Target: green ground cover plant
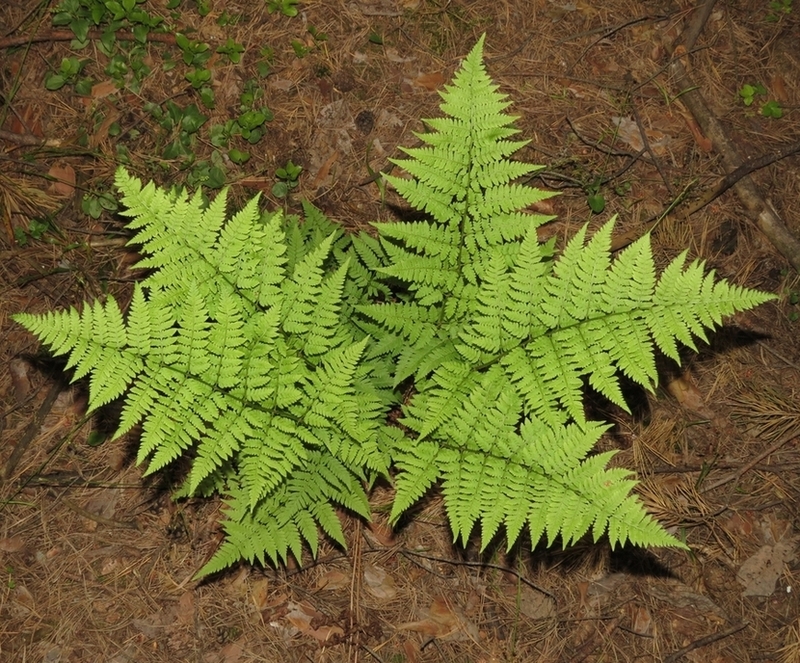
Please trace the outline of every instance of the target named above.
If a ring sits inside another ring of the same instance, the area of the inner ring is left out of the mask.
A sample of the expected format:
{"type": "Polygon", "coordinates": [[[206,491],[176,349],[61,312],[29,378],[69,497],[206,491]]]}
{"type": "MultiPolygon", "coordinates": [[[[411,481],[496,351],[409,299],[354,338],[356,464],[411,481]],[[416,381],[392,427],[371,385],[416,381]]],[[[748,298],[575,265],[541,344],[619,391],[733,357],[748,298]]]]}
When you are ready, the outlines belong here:
{"type": "Polygon", "coordinates": [[[555,194],[515,183],[540,168],[509,158],[522,147],[505,99],[485,72],[480,39],[442,94],[444,117],[425,120],[429,130],[395,162],[408,176],[385,178],[417,213],[416,220],[374,224],[379,236],[347,234],[307,202],[302,217],[260,211],[257,197],[236,213],[228,213],[225,190],[207,205],[201,193],[160,189],[119,170],[115,182],[147,276],[136,285],[126,314],[112,296],[68,311],[14,316],[57,355],[66,354],[75,380],[90,376],[90,409],[125,397],[116,438],[140,426],[139,460],[151,474],[184,457],[191,464],[179,496],[223,494],[225,542],[197,576],[221,570],[241,559],[277,562],[319,547],[319,530],[344,546],[339,507],[369,519],[368,492],[376,481],[391,481],[397,489],[390,520],[395,524],[435,483],[441,485],[454,538],[465,543],[478,525],[484,548],[502,529],[510,547],[527,527],[532,543],[569,545],[590,532],[595,541],[605,536],[611,545],[685,546],[650,517],[632,492],[635,484],[628,470],[608,467],[613,452],[592,453],[608,424],[587,418],[583,402],[587,387],[627,410],[619,382],[620,374],[650,389],[656,384],[655,348],[678,361],[678,342],[691,347],[726,316],[772,299],[772,295],[729,284],[683,254],[657,275],[648,234],[616,256],[611,255],[612,219],[591,235],[584,225],[561,251],[538,237],[537,229],[552,218],[526,212],[529,206],[555,194]]]}

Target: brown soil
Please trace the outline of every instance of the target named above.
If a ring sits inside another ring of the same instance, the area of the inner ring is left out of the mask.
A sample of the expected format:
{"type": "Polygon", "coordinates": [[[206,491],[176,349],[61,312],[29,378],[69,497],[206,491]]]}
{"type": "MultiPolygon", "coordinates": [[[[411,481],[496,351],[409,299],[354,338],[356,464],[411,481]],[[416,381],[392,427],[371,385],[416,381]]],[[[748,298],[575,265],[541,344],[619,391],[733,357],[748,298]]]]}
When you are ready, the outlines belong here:
{"type": "MultiPolygon", "coordinates": [[[[301,0],[299,17],[269,13],[263,1],[212,0],[208,16],[186,0],[173,23],[216,48],[229,37],[247,47],[239,65],[218,54],[209,62],[216,100],[210,124],[236,117],[244,82],[255,77],[274,118],[246,165],[226,164],[234,196],[241,201],[261,189],[270,206],[283,204],[270,194],[276,170],[290,159],[305,169],[288,207],[305,197],[351,229],[393,216],[373,178],[438,108],[438,90],[484,31],[488,72],[512,99],[522,135],[531,141],[518,157],[548,167],[532,184],[560,190],[549,232],[565,239],[587,220],[596,224],[618,213],[620,244],[643,233],[646,224],[677,203],[653,231],[660,264],[686,249],[736,283],[777,293],[782,299],[731,320],[679,368],[665,362],[658,392],[631,394],[635,414],[611,413],[616,427],[603,443],[643,479],[639,490],[652,512],[691,545],[691,552],[627,549],[615,552],[588,542],[563,551],[459,548],[452,544],[439,495],[429,496],[403,527],[392,534],[384,524],[390,490],[375,491],[373,525],[347,520],[348,551],[324,545],[318,558],[280,569],[239,566],[199,584],[190,578],[219,545],[217,500],[170,501],[171,476],[141,477],[133,438],[95,445],[113,427],[114,409],[85,417],[85,384],[66,384],[59,368],[9,316],[14,312],[68,307],[108,292],[126,298],[133,279],[120,218],[103,212],[95,221],[80,210],[84,194],[109,191],[121,144],[135,173],[162,183],[186,181],[176,163],[162,158],[163,134],[145,108],[148,102],[198,103],[181,65],[164,72],[165,58],[181,59],[175,43],[149,41],[146,61],[153,69],[138,91],[115,89],[104,72],[108,59],[94,42],[81,51],[52,31],[47,5],[10,0],[0,6],[1,145],[0,172],[0,472],[0,660],[62,662],[431,661],[694,661],[699,662],[800,661],[800,562],[797,553],[800,505],[800,348],[797,343],[800,281],[791,265],[761,233],[733,188],[687,218],[685,210],[712,190],[726,170],[675,86],[670,50],[697,13],[687,0],[585,2],[458,0],[301,0]],[[100,86],[82,98],[69,85],[48,93],[43,81],[69,55],[89,59],[86,70],[100,86]],[[593,217],[587,205],[587,190],[599,180],[607,209],[593,217]],[[275,50],[270,74],[260,79],[255,69],[262,46],[275,50]],[[243,17],[233,25],[219,26],[223,12],[243,17]],[[50,216],[50,231],[39,233],[34,220],[50,216]],[[298,58],[291,41],[309,51],[298,58]]],[[[800,6],[786,13],[755,0],[739,0],[714,7],[685,63],[698,90],[744,158],[772,154],[800,138],[800,6]],[[768,93],[746,108],[738,92],[746,83],[762,83],[768,93]],[[780,102],[783,118],[766,118],[757,111],[767,99],[780,102]]],[[[800,161],[795,154],[752,173],[754,183],[790,230],[800,235],[800,161]]],[[[145,10],[169,18],[166,0],[146,0],[145,10]]],[[[202,131],[196,158],[209,160],[213,147],[202,131]]]]}

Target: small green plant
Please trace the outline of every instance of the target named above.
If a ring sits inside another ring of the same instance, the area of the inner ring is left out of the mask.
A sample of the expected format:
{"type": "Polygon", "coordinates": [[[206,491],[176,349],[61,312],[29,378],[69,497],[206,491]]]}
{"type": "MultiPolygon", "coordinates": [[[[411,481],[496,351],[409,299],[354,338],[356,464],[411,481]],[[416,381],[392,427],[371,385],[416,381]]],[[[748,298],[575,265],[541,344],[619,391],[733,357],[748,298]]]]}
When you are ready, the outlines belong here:
{"type": "MultiPolygon", "coordinates": [[[[465,543],[479,525],[483,548],[503,529],[510,547],[527,527],[532,544],[569,545],[588,533],[611,543],[687,547],[651,518],[631,491],[636,484],[624,468],[607,466],[615,452],[592,452],[609,424],[588,418],[583,402],[587,387],[626,410],[618,374],[652,390],[657,379],[655,350],[679,361],[678,343],[693,346],[728,315],[775,298],[771,295],[729,284],[683,253],[657,275],[648,234],[612,257],[613,218],[593,233],[584,225],[562,250],[538,238],[537,229],[552,219],[525,210],[554,194],[517,183],[541,167],[509,159],[527,142],[517,139],[507,102],[484,70],[481,38],[443,93],[443,117],[426,120],[429,131],[417,135],[422,144],[393,162],[408,175],[385,178],[422,218],[374,224],[379,236],[348,235],[309,203],[303,203],[303,218],[259,211],[257,197],[230,215],[224,190],[210,203],[201,195],[143,185],[120,168],[115,181],[147,276],[136,285],[126,314],[112,296],[69,311],[14,315],[14,319],[67,359],[75,380],[90,375],[90,409],[125,395],[117,437],[140,425],[139,462],[148,462],[148,475],[183,457],[189,470],[178,496],[224,494],[224,544],[197,575],[212,573],[241,560],[283,562],[290,553],[299,560],[305,543],[316,556],[320,530],[344,546],[337,506],[369,519],[368,490],[379,477],[393,482],[396,491],[390,518],[394,524],[436,483],[440,483],[454,539],[465,543]]],[[[288,162],[283,181],[295,181],[300,169],[288,162]]]]}
{"type": "Polygon", "coordinates": [[[298,4],[299,6],[299,0],[267,0],[267,8],[269,13],[279,12],[285,16],[290,17],[294,17],[298,15],[299,11],[298,4]]]}
{"type": "Polygon", "coordinates": [[[26,246],[30,240],[41,240],[45,234],[53,228],[47,218],[32,218],[29,223],[27,230],[20,227],[14,227],[14,237],[17,244],[21,246],[26,246]]]}
{"type": "Polygon", "coordinates": [[[211,78],[211,71],[204,68],[202,69],[194,69],[189,71],[185,76],[186,80],[191,84],[194,89],[199,89],[208,83],[211,78]]]}
{"type": "MultiPolygon", "coordinates": [[[[768,95],[767,89],[760,83],[754,84],[746,84],[739,90],[739,94],[745,106],[751,106],[755,101],[757,97],[763,97],[768,95]]],[[[769,100],[761,105],[760,112],[765,117],[779,119],[783,116],[783,111],[778,101],[774,100],[769,100]]]]}
{"type": "Polygon", "coordinates": [[[274,57],[274,49],[268,46],[266,46],[261,48],[259,52],[260,58],[256,63],[256,67],[259,75],[262,78],[266,78],[271,73],[274,57]]]}
{"type": "Polygon", "coordinates": [[[181,51],[183,60],[186,65],[197,67],[202,67],[210,58],[212,54],[209,45],[200,41],[194,41],[190,39],[184,34],[178,33],[176,36],[176,43],[181,51]]]}
{"type": "Polygon", "coordinates": [[[249,152],[245,151],[241,151],[235,148],[228,151],[228,155],[231,160],[238,165],[241,165],[245,163],[249,160],[251,156],[249,152]]]}
{"type": "Polygon", "coordinates": [[[765,117],[776,119],[780,119],[783,115],[783,111],[780,105],[776,100],[770,100],[761,106],[761,114],[765,117]]]}
{"type": "Polygon", "coordinates": [[[6,585],[7,589],[12,590],[16,588],[16,582],[14,577],[15,571],[14,567],[10,565],[6,565],[5,572],[7,576],[6,585]]]}
{"type": "Polygon", "coordinates": [[[86,46],[89,30],[93,27],[107,26],[104,42],[109,47],[115,39],[114,33],[118,30],[127,28],[132,31],[135,39],[142,44],[146,42],[149,32],[160,27],[163,21],[161,17],[150,14],[140,7],[147,0],[64,0],[59,4],[54,13],[52,21],[54,26],[68,26],[73,32],[79,45],[86,46]]]}
{"type": "Polygon", "coordinates": [[[244,53],[245,49],[243,45],[234,41],[233,39],[228,38],[225,44],[219,46],[216,50],[217,53],[227,55],[231,63],[237,64],[240,62],[242,53],[244,53]]]}
{"type": "Polygon", "coordinates": [[[271,191],[274,196],[281,199],[287,198],[293,189],[297,187],[299,183],[299,177],[302,171],[302,167],[294,164],[290,159],[284,166],[276,170],[276,176],[279,181],[274,184],[271,191]]]}
{"type": "Polygon", "coordinates": [[[316,29],[317,28],[310,23],[307,27],[308,32],[312,37],[316,45],[329,39],[328,38],[327,34],[316,29]]]}
{"type": "Polygon", "coordinates": [[[104,192],[100,193],[94,192],[88,192],[83,195],[81,202],[81,210],[90,217],[94,219],[99,219],[104,212],[112,214],[118,212],[118,202],[115,196],[109,192],[104,192]]]}
{"type": "Polygon", "coordinates": [[[591,210],[595,214],[600,214],[605,210],[606,202],[605,197],[601,191],[602,187],[602,178],[598,177],[595,177],[591,184],[586,187],[587,199],[587,203],[591,210]]]}
{"type": "Polygon", "coordinates": [[[61,89],[65,85],[69,83],[74,83],[83,70],[89,60],[80,60],[73,56],[62,59],[59,71],[49,74],[45,80],[45,86],[48,90],[53,91],[61,89]]]}
{"type": "MultiPolygon", "coordinates": [[[[273,114],[268,108],[256,105],[263,95],[263,90],[255,79],[249,79],[245,82],[243,91],[240,97],[240,115],[235,119],[228,120],[223,124],[212,125],[209,135],[211,143],[216,147],[229,147],[231,140],[236,136],[240,136],[250,144],[255,144],[262,139],[266,130],[264,125],[273,119],[273,114]]],[[[241,164],[249,160],[250,156],[249,152],[234,148],[229,151],[228,156],[234,163],[241,164]]]]}
{"type": "Polygon", "coordinates": [[[301,59],[310,53],[312,49],[299,39],[293,39],[291,42],[291,46],[297,58],[301,59]]]}
{"type": "Polygon", "coordinates": [[[746,84],[739,90],[739,94],[745,106],[751,106],[757,96],[765,96],[769,93],[762,84],[758,83],[754,84],[746,84]]]}
{"type": "Polygon", "coordinates": [[[158,104],[148,103],[143,106],[172,140],[163,148],[162,155],[164,159],[186,158],[190,161],[194,161],[194,149],[197,131],[207,122],[208,117],[202,114],[196,104],[191,104],[184,109],[169,99],[164,105],[164,110],[158,104]]]}
{"type": "Polygon", "coordinates": [[[770,0],[769,5],[769,11],[767,15],[766,20],[770,22],[777,22],[792,11],[793,0],[770,0]]]}
{"type": "Polygon", "coordinates": [[[220,189],[225,185],[227,177],[224,160],[219,150],[213,150],[210,161],[202,160],[194,163],[187,175],[186,181],[189,186],[203,186],[212,189],[220,189]]]}

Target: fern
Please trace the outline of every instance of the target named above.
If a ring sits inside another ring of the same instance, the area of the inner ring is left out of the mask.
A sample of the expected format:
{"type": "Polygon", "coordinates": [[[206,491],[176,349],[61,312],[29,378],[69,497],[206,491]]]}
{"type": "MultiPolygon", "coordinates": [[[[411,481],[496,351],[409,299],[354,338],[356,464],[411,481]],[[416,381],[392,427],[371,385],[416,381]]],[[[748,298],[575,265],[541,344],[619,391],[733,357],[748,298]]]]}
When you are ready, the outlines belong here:
{"type": "Polygon", "coordinates": [[[508,158],[522,147],[505,99],[484,71],[481,38],[442,95],[445,117],[426,121],[431,131],[418,136],[422,144],[395,161],[409,176],[386,178],[424,218],[413,222],[375,223],[379,236],[349,236],[307,202],[303,219],[259,212],[257,198],[229,216],[225,191],[207,205],[201,195],[165,191],[118,170],[116,181],[147,276],[136,285],[126,315],[112,297],[60,313],[18,314],[14,318],[67,360],[76,380],[90,374],[90,408],[95,409],[125,394],[117,436],[141,426],[139,460],[155,473],[182,456],[192,461],[178,496],[223,494],[224,544],[197,575],[218,571],[240,560],[277,563],[319,547],[319,530],[342,546],[345,540],[336,508],[369,518],[368,487],[395,467],[396,496],[391,516],[395,522],[435,483],[440,481],[454,537],[465,542],[478,524],[484,546],[503,528],[510,547],[527,525],[532,541],[572,543],[589,532],[595,540],[605,535],[611,544],[681,545],[648,516],[631,491],[636,484],[627,470],[607,467],[612,453],[591,453],[607,424],[586,419],[582,403],[586,385],[623,408],[620,373],[652,390],[656,382],[655,349],[677,360],[679,343],[690,346],[729,315],[765,302],[772,296],[725,283],[682,254],[658,276],[647,235],[614,258],[610,251],[613,219],[591,235],[584,226],[557,256],[552,242],[540,243],[536,229],[551,219],[525,210],[552,194],[516,182],[540,168],[508,158]],[[402,428],[387,424],[389,411],[400,406],[400,386],[410,397],[402,408],[402,428]]]}
{"type": "Polygon", "coordinates": [[[651,390],[656,382],[654,347],[677,360],[677,342],[690,345],[726,316],[773,298],[769,295],[715,281],[699,261],[686,265],[682,254],[657,278],[647,235],[613,259],[610,252],[613,219],[587,240],[587,227],[581,229],[555,260],[551,245],[539,242],[536,230],[548,218],[524,212],[526,207],[553,194],[514,184],[514,180],[539,168],[507,159],[526,143],[514,140],[513,117],[503,113],[508,103],[491,82],[482,63],[482,38],[465,60],[452,85],[443,93],[445,118],[426,121],[432,132],[417,135],[425,146],[405,151],[409,158],[395,160],[411,177],[387,177],[399,193],[428,219],[413,222],[376,224],[387,265],[378,271],[406,284],[398,301],[363,305],[358,310],[383,331],[383,349],[396,358],[395,385],[413,376],[415,392],[401,420],[416,436],[401,441],[392,454],[399,471],[392,518],[395,522],[435,481],[441,481],[454,536],[465,542],[480,521],[484,547],[503,524],[511,546],[527,523],[534,544],[542,537],[569,544],[590,530],[595,540],[605,532],[612,544],[680,545],[645,513],[630,491],[635,484],[625,470],[605,468],[612,454],[589,455],[606,426],[586,419],[582,402],[586,383],[614,403],[626,408],[618,380],[619,372],[651,390]]]}
{"type": "Polygon", "coordinates": [[[90,407],[94,409],[128,391],[116,437],[141,424],[141,441],[137,461],[148,463],[147,473],[157,472],[181,456],[190,455],[192,462],[182,495],[222,490],[232,505],[223,524],[232,537],[200,574],[225,566],[238,557],[283,560],[289,551],[299,556],[302,540],[317,549],[317,525],[338,540],[343,540],[333,508],[338,505],[368,516],[365,485],[388,470],[391,433],[384,421],[393,400],[385,360],[360,361],[368,338],[344,314],[344,284],[349,262],[332,257],[333,245],[343,237],[320,213],[307,206],[306,224],[274,214],[261,217],[256,199],[227,220],[225,191],[204,208],[200,196],[175,195],[141,183],[120,169],[116,181],[136,233],[132,239],[147,255],[136,265],[153,271],[136,286],[126,320],[113,297],[69,312],[16,315],[16,320],[39,336],[57,355],[69,352],[76,379],[91,372],[90,407]],[[229,558],[232,540],[238,553],[229,558]],[[269,533],[279,530],[284,534],[273,539],[269,533]]]}

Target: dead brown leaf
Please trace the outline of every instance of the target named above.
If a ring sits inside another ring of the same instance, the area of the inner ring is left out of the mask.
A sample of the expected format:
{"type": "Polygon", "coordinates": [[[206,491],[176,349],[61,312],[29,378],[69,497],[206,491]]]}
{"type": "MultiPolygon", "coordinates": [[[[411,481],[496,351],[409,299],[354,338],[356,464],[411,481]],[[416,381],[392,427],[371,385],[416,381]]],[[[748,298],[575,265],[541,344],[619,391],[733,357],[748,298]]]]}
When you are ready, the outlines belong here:
{"type": "Polygon", "coordinates": [[[20,536],[9,537],[0,539],[0,552],[11,553],[15,553],[24,549],[25,545],[23,538],[20,536]]]}
{"type": "Polygon", "coordinates": [[[63,197],[70,197],[74,192],[76,181],[76,173],[71,165],[67,164],[63,165],[54,165],[48,170],[48,175],[52,180],[48,188],[49,192],[55,195],[63,197]]]}
{"type": "Polygon", "coordinates": [[[550,617],[555,614],[555,602],[553,598],[526,585],[522,585],[519,589],[518,594],[518,603],[520,612],[524,615],[532,619],[541,619],[550,617]]]}
{"type": "Polygon", "coordinates": [[[373,521],[368,524],[368,533],[369,537],[382,546],[386,547],[390,547],[394,545],[395,541],[394,533],[391,527],[383,523],[377,521],[373,521]]]}
{"type": "Polygon", "coordinates": [[[15,400],[17,404],[22,403],[27,397],[30,392],[31,386],[30,380],[28,374],[30,368],[30,364],[22,358],[14,358],[9,363],[9,372],[12,382],[12,386],[15,400]]]}
{"type": "Polygon", "coordinates": [[[796,558],[796,553],[794,549],[794,542],[791,538],[778,542],[774,545],[764,545],[753,555],[742,564],[737,574],[737,579],[745,586],[741,596],[770,596],[775,590],[776,582],[782,574],[785,566],[796,558]]]}
{"type": "Polygon", "coordinates": [[[403,651],[405,655],[406,659],[408,663],[419,663],[419,645],[415,641],[411,640],[406,640],[403,644],[403,651]]]}
{"type": "Polygon", "coordinates": [[[631,620],[631,629],[635,634],[643,636],[650,635],[652,630],[653,622],[652,616],[647,607],[643,605],[630,604],[628,609],[631,620]]]}
{"type": "Polygon", "coordinates": [[[322,165],[311,183],[311,189],[314,190],[318,188],[329,176],[331,167],[339,157],[339,151],[334,151],[322,165]]]}
{"type": "Polygon", "coordinates": [[[118,91],[118,89],[114,81],[110,80],[106,80],[98,83],[93,86],[91,90],[91,97],[97,99],[106,97],[118,91]]]}
{"type": "Polygon", "coordinates": [[[413,80],[413,83],[416,87],[424,89],[429,92],[434,92],[442,86],[445,80],[444,75],[440,72],[430,72],[432,73],[422,74],[413,80]]]}
{"type": "Polygon", "coordinates": [[[709,419],[713,419],[713,413],[707,406],[701,393],[685,373],[669,381],[666,386],[669,393],[685,408],[701,416],[709,419]]]}
{"type": "Polygon", "coordinates": [[[321,642],[323,642],[343,636],[344,632],[341,627],[327,624],[328,618],[323,614],[317,611],[307,603],[300,603],[288,602],[287,607],[288,611],[285,618],[295,629],[301,633],[312,637],[321,642]]]}
{"type": "Polygon", "coordinates": [[[218,651],[219,663],[238,663],[244,651],[242,644],[238,640],[227,644],[218,651]]]}
{"type": "Polygon", "coordinates": [[[330,569],[317,580],[317,589],[328,590],[335,590],[344,588],[349,586],[351,582],[351,575],[338,569],[330,569]]]}
{"type": "Polygon", "coordinates": [[[790,97],[786,87],[785,78],[780,74],[775,74],[770,81],[770,88],[776,100],[783,103],[790,103],[790,97]]]}
{"type": "Polygon", "coordinates": [[[462,640],[471,639],[477,641],[481,635],[477,626],[466,618],[458,607],[454,606],[442,596],[435,598],[428,610],[427,618],[418,621],[404,623],[397,626],[398,630],[409,630],[432,637],[451,640],[462,640]]]}
{"type": "Polygon", "coordinates": [[[262,578],[254,583],[251,593],[252,600],[256,608],[260,611],[265,609],[267,605],[269,596],[269,587],[270,583],[268,578],[262,578]]]}
{"type": "Polygon", "coordinates": [[[700,149],[706,152],[711,152],[713,149],[712,141],[704,135],[700,127],[692,115],[689,112],[681,113],[686,125],[693,137],[693,138],[700,149]]]}
{"type": "Polygon", "coordinates": [[[376,598],[385,601],[393,599],[396,595],[397,591],[393,578],[381,567],[370,565],[366,565],[364,569],[364,577],[365,589],[376,598]]]}
{"type": "Polygon", "coordinates": [[[175,612],[178,622],[184,625],[190,625],[194,624],[195,612],[194,595],[193,591],[187,591],[182,594],[176,607],[175,612]]]}

